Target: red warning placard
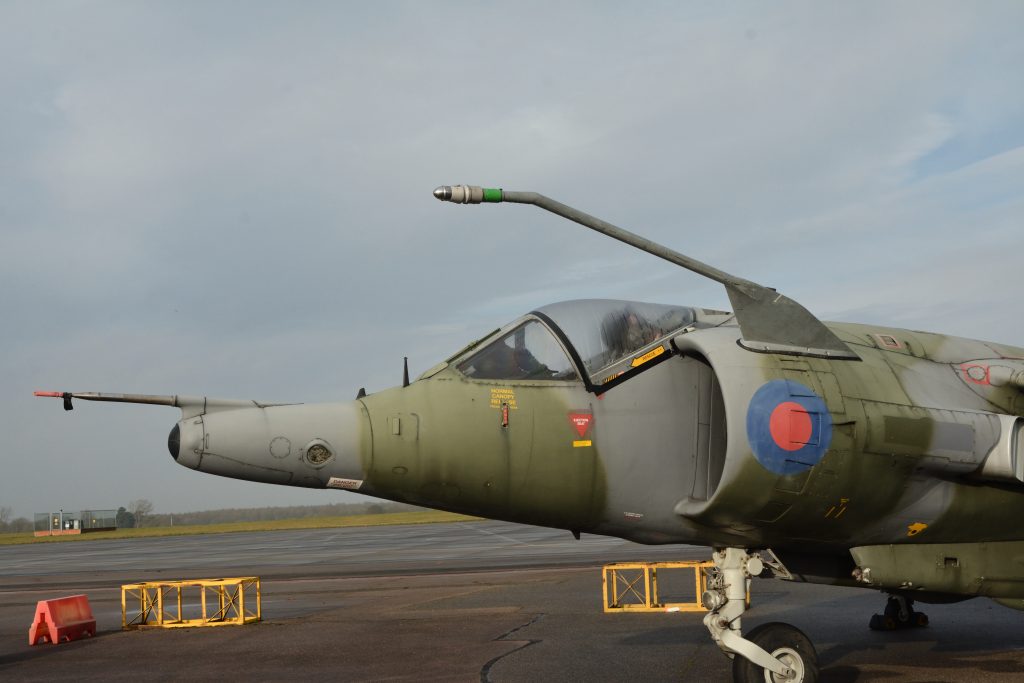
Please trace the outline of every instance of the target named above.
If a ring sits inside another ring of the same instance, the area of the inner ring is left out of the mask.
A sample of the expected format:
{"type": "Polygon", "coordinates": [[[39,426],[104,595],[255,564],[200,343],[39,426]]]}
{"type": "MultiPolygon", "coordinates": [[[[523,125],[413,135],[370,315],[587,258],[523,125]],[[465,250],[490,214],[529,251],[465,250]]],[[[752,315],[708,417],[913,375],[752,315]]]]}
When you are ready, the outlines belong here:
{"type": "Polygon", "coordinates": [[[591,425],[593,420],[593,415],[590,413],[569,413],[569,419],[573,426],[574,426],[580,437],[585,436],[591,425]]]}

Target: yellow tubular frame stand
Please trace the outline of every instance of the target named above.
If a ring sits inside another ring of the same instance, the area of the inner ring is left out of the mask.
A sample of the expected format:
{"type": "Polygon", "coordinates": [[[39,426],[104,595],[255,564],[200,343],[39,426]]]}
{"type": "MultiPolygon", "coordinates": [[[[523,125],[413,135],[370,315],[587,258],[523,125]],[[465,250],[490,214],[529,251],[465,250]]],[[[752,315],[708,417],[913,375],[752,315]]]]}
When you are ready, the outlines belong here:
{"type": "Polygon", "coordinates": [[[614,563],[603,566],[603,597],[605,613],[641,612],[664,612],[668,611],[697,612],[707,611],[701,599],[707,583],[707,570],[715,565],[710,561],[678,561],[676,562],[660,562],[614,563]],[[694,602],[678,602],[668,603],[662,602],[658,592],[658,570],[687,570],[693,572],[695,597],[694,602]]]}
{"type": "Polygon", "coordinates": [[[163,582],[146,582],[121,585],[122,628],[126,630],[149,627],[195,627],[251,624],[261,620],[261,589],[259,577],[240,577],[238,578],[203,579],[163,582]],[[198,590],[198,594],[188,594],[188,589],[198,590]],[[186,613],[195,614],[193,618],[186,618],[186,613]]]}

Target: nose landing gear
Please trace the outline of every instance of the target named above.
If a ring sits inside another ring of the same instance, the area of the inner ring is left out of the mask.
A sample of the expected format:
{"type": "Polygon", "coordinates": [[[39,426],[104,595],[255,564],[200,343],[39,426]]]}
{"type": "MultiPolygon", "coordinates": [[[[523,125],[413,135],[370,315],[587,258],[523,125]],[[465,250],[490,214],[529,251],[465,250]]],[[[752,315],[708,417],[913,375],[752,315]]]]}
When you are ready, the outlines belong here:
{"type": "Polygon", "coordinates": [[[758,554],[749,554],[744,548],[726,548],[715,551],[713,558],[717,570],[709,580],[701,601],[710,610],[703,620],[719,648],[733,660],[733,683],[816,683],[818,676],[817,656],[811,641],[799,629],[787,624],[776,622],[764,624],[752,630],[745,639],[741,633],[741,618],[747,606],[748,583],[751,577],[759,575],[764,569],[764,563],[758,554]]]}

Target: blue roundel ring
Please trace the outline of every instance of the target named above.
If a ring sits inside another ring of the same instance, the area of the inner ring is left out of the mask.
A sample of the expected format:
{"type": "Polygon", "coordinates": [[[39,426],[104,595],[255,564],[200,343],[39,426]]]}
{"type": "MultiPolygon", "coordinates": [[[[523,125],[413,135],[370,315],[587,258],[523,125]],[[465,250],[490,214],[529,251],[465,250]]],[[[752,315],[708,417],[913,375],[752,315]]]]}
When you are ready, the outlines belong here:
{"type": "Polygon", "coordinates": [[[793,475],[808,470],[820,461],[829,447],[832,435],[832,419],[825,402],[810,388],[790,380],[773,380],[761,386],[754,394],[747,409],[747,435],[755,458],[766,469],[778,475],[793,475]]]}

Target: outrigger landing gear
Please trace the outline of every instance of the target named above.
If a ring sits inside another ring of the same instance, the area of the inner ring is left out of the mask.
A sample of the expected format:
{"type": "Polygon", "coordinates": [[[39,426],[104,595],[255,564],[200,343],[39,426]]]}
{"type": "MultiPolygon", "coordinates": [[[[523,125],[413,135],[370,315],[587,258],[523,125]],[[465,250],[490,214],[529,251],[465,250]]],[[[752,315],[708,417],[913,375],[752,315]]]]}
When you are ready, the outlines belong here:
{"type": "Polygon", "coordinates": [[[764,569],[765,563],[758,554],[750,554],[743,548],[727,548],[714,551],[713,559],[717,571],[709,579],[702,601],[709,612],[703,620],[719,648],[733,660],[733,683],[816,683],[818,676],[817,656],[811,641],[800,630],[788,624],[773,622],[756,627],[744,638],[741,631],[741,618],[747,606],[747,590],[750,577],[759,575],[764,569]]]}
{"type": "Polygon", "coordinates": [[[928,627],[929,620],[926,614],[913,611],[914,600],[899,594],[890,594],[883,614],[874,614],[868,623],[871,630],[890,631],[898,629],[928,627]]]}

